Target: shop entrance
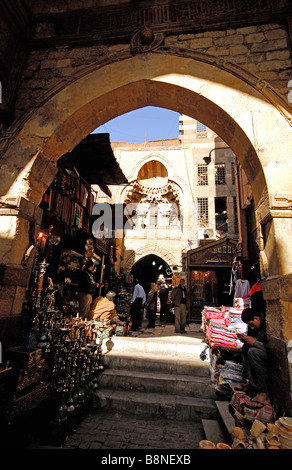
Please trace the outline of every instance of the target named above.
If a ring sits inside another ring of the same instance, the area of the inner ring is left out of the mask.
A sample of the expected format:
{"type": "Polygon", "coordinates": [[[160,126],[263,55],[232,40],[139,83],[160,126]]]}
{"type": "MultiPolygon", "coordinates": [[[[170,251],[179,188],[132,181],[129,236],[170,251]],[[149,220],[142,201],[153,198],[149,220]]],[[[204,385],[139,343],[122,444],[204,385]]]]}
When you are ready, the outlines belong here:
{"type": "Polygon", "coordinates": [[[158,282],[161,277],[166,280],[172,276],[172,272],[168,263],[158,256],[153,254],[150,254],[145,256],[135,263],[132,268],[131,273],[133,277],[139,279],[140,283],[143,287],[146,293],[149,291],[151,282],[158,282]]]}

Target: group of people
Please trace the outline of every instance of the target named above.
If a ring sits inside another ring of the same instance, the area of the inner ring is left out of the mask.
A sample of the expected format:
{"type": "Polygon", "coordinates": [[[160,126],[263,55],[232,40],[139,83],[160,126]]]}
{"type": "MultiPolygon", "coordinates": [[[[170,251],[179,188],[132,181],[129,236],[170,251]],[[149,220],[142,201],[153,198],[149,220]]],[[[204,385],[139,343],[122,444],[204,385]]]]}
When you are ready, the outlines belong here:
{"type": "MultiPolygon", "coordinates": [[[[90,320],[95,319],[109,319],[113,318],[116,312],[115,305],[113,300],[116,294],[113,292],[107,292],[104,297],[96,294],[98,288],[102,288],[103,284],[96,282],[94,275],[95,267],[92,260],[88,260],[81,271],[79,282],[79,314],[81,318],[90,320]]],[[[156,282],[152,282],[147,297],[144,289],[136,278],[131,303],[130,313],[132,321],[132,330],[135,331],[142,327],[142,318],[143,320],[142,308],[146,309],[146,317],[148,320],[147,328],[155,328],[158,299],[160,300],[160,322],[165,318],[167,310],[168,296],[170,288],[166,284],[162,284],[158,289],[156,282]]],[[[187,290],[185,286],[185,280],[181,279],[179,285],[172,289],[171,296],[175,311],[175,333],[185,333],[187,310],[187,290]]]]}
{"type": "MultiPolygon", "coordinates": [[[[160,322],[165,318],[167,310],[168,294],[170,289],[166,284],[162,284],[158,290],[156,283],[152,282],[147,297],[143,287],[140,284],[138,279],[136,279],[133,294],[131,301],[131,307],[130,312],[132,319],[132,330],[135,331],[142,327],[142,312],[143,306],[146,310],[146,317],[148,320],[147,328],[155,328],[158,298],[160,301],[160,322]]],[[[175,333],[185,333],[187,310],[187,290],[185,284],[185,280],[181,278],[179,285],[172,289],[171,296],[175,311],[175,333]]]]}
{"type": "Polygon", "coordinates": [[[105,296],[101,295],[97,295],[97,289],[103,287],[103,284],[97,283],[94,277],[95,266],[92,260],[88,260],[81,271],[79,281],[79,312],[80,318],[90,320],[100,319],[101,320],[110,320],[115,317],[116,312],[114,300],[115,292],[110,291],[105,294],[105,296]]]}

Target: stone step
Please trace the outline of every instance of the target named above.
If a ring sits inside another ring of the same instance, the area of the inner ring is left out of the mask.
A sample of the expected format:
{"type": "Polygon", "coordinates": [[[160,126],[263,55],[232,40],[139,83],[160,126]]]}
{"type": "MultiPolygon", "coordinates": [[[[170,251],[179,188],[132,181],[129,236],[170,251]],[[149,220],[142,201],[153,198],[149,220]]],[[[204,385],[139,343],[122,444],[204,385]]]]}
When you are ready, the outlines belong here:
{"type": "Polygon", "coordinates": [[[143,336],[135,337],[114,336],[103,342],[102,349],[103,355],[109,351],[118,352],[126,352],[130,353],[135,352],[137,355],[140,351],[144,354],[155,354],[163,357],[169,355],[183,359],[188,358],[200,360],[200,355],[206,346],[202,339],[185,335],[180,335],[171,337],[167,336],[155,337],[141,337],[143,336]]]}
{"type": "Polygon", "coordinates": [[[100,388],[119,390],[125,390],[141,392],[149,392],[160,393],[192,397],[199,397],[216,399],[215,389],[208,377],[199,377],[174,373],[170,374],[159,372],[135,370],[115,369],[105,369],[99,376],[99,384],[100,388]]]}
{"type": "Polygon", "coordinates": [[[225,439],[226,439],[224,433],[223,435],[222,429],[218,420],[202,419],[202,423],[205,435],[206,440],[208,440],[214,443],[215,445],[222,442],[226,442],[227,443],[225,439]]]}
{"type": "Polygon", "coordinates": [[[227,443],[232,442],[232,429],[235,425],[235,421],[234,417],[230,414],[229,408],[230,402],[228,401],[215,401],[215,405],[218,411],[218,420],[226,440],[224,441],[227,443]]]}
{"type": "Polygon", "coordinates": [[[119,390],[102,389],[97,392],[103,410],[118,412],[124,412],[145,417],[160,418],[171,420],[201,422],[202,419],[215,419],[217,415],[217,409],[213,400],[175,395],[169,395],[158,393],[148,393],[119,390]]]}
{"type": "Polygon", "coordinates": [[[181,374],[193,376],[208,377],[210,376],[210,365],[208,361],[204,361],[188,357],[186,358],[179,358],[170,354],[166,356],[133,351],[129,352],[125,351],[111,351],[111,352],[103,356],[103,364],[106,369],[131,370],[144,371],[154,371],[164,373],[168,373],[181,374]]]}

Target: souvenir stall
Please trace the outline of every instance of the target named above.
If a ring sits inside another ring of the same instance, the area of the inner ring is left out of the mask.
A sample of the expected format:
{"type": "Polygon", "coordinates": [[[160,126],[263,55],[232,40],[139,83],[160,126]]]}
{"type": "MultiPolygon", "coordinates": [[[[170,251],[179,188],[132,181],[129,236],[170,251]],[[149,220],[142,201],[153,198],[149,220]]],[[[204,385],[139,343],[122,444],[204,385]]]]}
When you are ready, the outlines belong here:
{"type": "Polygon", "coordinates": [[[202,312],[202,320],[201,329],[203,330],[208,347],[210,363],[211,381],[216,385],[215,389],[219,396],[231,397],[231,392],[230,383],[242,383],[242,377],[241,350],[243,343],[236,337],[240,333],[247,334],[247,325],[241,320],[241,316],[243,309],[249,306],[249,297],[244,299],[234,299],[234,306],[230,307],[221,306],[217,307],[205,306],[202,312]]]}
{"type": "Polygon", "coordinates": [[[115,324],[103,324],[99,322],[83,320],[79,318],[77,305],[67,303],[62,296],[58,296],[51,279],[46,277],[47,263],[41,259],[36,258],[27,294],[27,298],[23,310],[23,336],[21,345],[7,350],[7,371],[12,371],[13,382],[10,388],[10,395],[6,402],[4,425],[8,426],[8,431],[13,429],[14,422],[28,411],[40,406],[46,400],[46,405],[42,412],[41,420],[44,424],[42,437],[45,443],[51,445],[59,445],[64,438],[85,415],[96,406],[94,393],[97,388],[97,375],[103,369],[102,362],[102,346],[103,338],[110,336],[115,328],[115,324]]]}

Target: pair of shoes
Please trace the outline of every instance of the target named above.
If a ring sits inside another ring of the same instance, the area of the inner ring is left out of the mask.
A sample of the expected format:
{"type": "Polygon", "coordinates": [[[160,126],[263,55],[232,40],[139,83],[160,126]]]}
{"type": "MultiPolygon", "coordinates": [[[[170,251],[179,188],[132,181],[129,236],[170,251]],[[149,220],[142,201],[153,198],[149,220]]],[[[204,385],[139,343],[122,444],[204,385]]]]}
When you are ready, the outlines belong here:
{"type": "Polygon", "coordinates": [[[184,330],[180,332],[183,334],[184,333],[188,333],[186,332],[188,331],[184,330]]]}

